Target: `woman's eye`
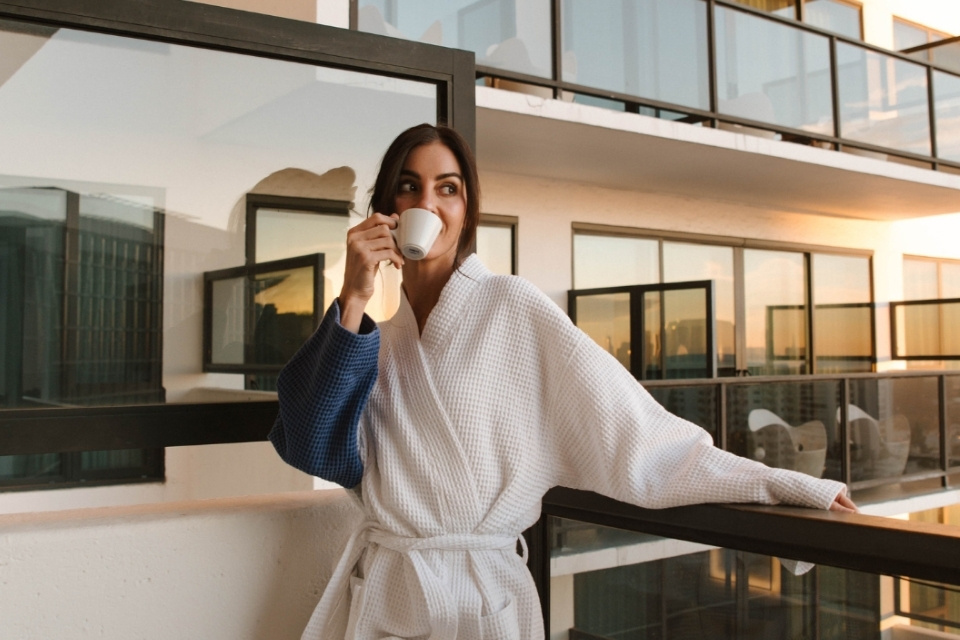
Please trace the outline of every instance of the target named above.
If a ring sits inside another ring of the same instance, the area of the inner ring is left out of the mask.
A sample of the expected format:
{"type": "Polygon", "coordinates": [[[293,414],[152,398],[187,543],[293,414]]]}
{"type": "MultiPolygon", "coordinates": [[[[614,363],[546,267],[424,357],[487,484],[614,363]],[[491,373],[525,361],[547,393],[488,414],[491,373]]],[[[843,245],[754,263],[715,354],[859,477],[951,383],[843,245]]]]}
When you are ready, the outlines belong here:
{"type": "Polygon", "coordinates": [[[407,193],[412,192],[416,190],[416,188],[414,184],[410,182],[401,182],[398,187],[398,192],[403,193],[407,193]]]}
{"type": "Polygon", "coordinates": [[[457,189],[456,185],[446,184],[441,186],[440,190],[443,195],[454,195],[457,193],[457,189]]]}

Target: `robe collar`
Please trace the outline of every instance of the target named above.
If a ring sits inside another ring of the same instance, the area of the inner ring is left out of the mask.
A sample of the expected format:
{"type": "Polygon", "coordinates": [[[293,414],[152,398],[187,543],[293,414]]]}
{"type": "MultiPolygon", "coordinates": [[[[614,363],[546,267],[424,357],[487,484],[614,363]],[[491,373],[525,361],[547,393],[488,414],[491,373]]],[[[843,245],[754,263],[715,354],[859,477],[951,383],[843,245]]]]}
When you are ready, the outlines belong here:
{"type": "MultiPolygon", "coordinates": [[[[493,275],[475,253],[468,256],[445,284],[437,303],[428,318],[423,333],[419,338],[425,348],[437,344],[443,344],[450,332],[457,327],[466,305],[481,283],[493,275]]],[[[417,332],[417,321],[405,293],[401,288],[400,307],[390,322],[396,326],[417,332]]]]}

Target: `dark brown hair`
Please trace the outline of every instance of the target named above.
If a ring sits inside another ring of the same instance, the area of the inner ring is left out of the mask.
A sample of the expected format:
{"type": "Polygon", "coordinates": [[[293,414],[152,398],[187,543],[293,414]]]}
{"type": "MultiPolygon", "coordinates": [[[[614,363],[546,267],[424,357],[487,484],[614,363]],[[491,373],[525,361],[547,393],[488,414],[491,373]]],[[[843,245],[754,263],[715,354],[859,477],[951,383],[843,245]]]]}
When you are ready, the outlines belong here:
{"type": "Polygon", "coordinates": [[[433,125],[424,123],[410,128],[401,133],[391,144],[384,155],[374,186],[370,202],[370,212],[377,212],[389,215],[394,212],[395,200],[399,187],[402,169],[410,152],[419,147],[434,143],[441,143],[453,153],[459,165],[464,182],[466,209],[464,223],[458,243],[454,265],[456,269],[468,255],[475,250],[475,237],[479,221],[480,201],[479,179],[474,155],[464,138],[456,131],[444,125],[433,125]]]}

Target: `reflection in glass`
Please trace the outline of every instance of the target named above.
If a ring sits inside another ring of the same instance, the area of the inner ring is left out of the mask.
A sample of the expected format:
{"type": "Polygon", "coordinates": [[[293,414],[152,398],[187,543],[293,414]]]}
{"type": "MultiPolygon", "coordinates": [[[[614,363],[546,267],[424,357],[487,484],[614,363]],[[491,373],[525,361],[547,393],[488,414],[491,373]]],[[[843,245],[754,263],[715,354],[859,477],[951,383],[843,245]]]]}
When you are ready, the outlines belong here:
{"type": "Polygon", "coordinates": [[[840,382],[831,380],[810,382],[753,384],[734,385],[727,388],[727,408],[728,450],[739,455],[762,462],[770,467],[791,469],[817,477],[841,479],[842,449],[839,434],[837,417],[840,404],[840,382]]]}
{"type": "Polygon", "coordinates": [[[839,97],[841,120],[841,136],[848,139],[921,155],[931,155],[926,69],[923,66],[843,42],[837,41],[839,97]]]}
{"type": "MultiPolygon", "coordinates": [[[[0,155],[0,210],[28,221],[15,236],[0,231],[0,254],[6,262],[13,253],[11,242],[35,255],[17,272],[18,288],[0,287],[0,296],[26,296],[29,321],[22,345],[26,355],[4,373],[6,404],[63,402],[83,404],[202,401],[198,389],[220,386],[243,390],[243,376],[202,374],[202,273],[246,263],[245,194],[334,199],[365,209],[355,198],[369,192],[379,160],[390,141],[407,126],[436,120],[436,84],[82,31],[30,29],[0,21],[0,58],[12,66],[0,79],[0,148],[19,151],[0,155]],[[73,241],[82,259],[74,277],[56,266],[73,241]],[[77,205],[77,227],[65,223],[69,205],[54,216],[51,193],[77,205]],[[352,176],[347,184],[331,183],[332,172],[352,176]],[[78,234],[63,238],[64,225],[78,234]],[[336,193],[316,191],[321,182],[336,193]]],[[[261,225],[284,236],[257,238],[262,253],[290,250],[304,238],[316,242],[319,229],[291,229],[283,211],[265,215],[261,225]]],[[[381,287],[372,300],[376,320],[390,316],[393,297],[381,287]]],[[[7,356],[13,348],[8,340],[2,348],[7,356]]]]}
{"type": "Polygon", "coordinates": [[[805,266],[803,253],[744,249],[744,277],[746,320],[746,353],[748,370],[754,375],[777,375],[806,373],[807,344],[805,266]]]}
{"type": "Polygon", "coordinates": [[[328,308],[339,293],[345,253],[345,238],[351,221],[346,215],[333,215],[310,212],[261,208],[257,210],[256,233],[256,262],[268,262],[307,254],[322,253],[325,257],[324,309],[328,308]]]}
{"type": "Polygon", "coordinates": [[[661,294],[664,318],[664,365],[666,370],[662,377],[666,379],[676,379],[712,377],[712,354],[708,354],[707,342],[709,329],[708,324],[713,319],[708,317],[704,291],[700,289],[687,290],[665,291],[661,294]]]}
{"type": "Polygon", "coordinates": [[[895,51],[900,51],[927,44],[929,40],[928,30],[917,26],[894,17],[893,22],[893,47],[895,51]]]}
{"type": "Polygon", "coordinates": [[[879,380],[850,380],[850,404],[848,408],[848,434],[851,452],[851,477],[853,481],[893,477],[922,471],[937,470],[940,465],[939,402],[938,383],[936,377],[909,377],[879,380]]]}
{"type": "Polygon", "coordinates": [[[861,11],[859,6],[838,0],[804,0],[804,21],[810,25],[834,32],[852,39],[861,39],[861,11]]]}
{"type": "Polygon", "coordinates": [[[694,244],[664,241],[663,246],[663,282],[675,282],[705,280],[712,280],[714,284],[715,335],[719,376],[734,376],[736,371],[735,336],[735,313],[733,251],[733,247],[694,244]]]}
{"type": "Polygon", "coordinates": [[[568,519],[550,518],[550,624],[547,637],[648,639],[678,640],[686,638],[865,638],[879,635],[881,589],[893,583],[882,583],[877,575],[843,570],[821,565],[798,577],[785,570],[774,557],[629,532],[568,519]]]}
{"type": "Polygon", "coordinates": [[[610,236],[575,233],[573,253],[574,263],[574,289],[582,289],[641,284],[654,284],[660,281],[658,240],[620,236],[610,236]]]}
{"type": "Polygon", "coordinates": [[[829,40],[825,37],[741,11],[718,6],[716,10],[718,108],[721,113],[761,122],[824,134],[833,134],[832,98],[830,71],[829,40]]]}
{"type": "Polygon", "coordinates": [[[796,0],[732,0],[736,3],[781,16],[781,17],[796,18],[796,0]]]}
{"type": "Polygon", "coordinates": [[[551,38],[550,31],[551,13],[549,0],[457,0],[441,3],[418,0],[360,0],[358,14],[358,29],[362,31],[467,50],[475,52],[477,65],[500,68],[514,72],[548,78],[552,76],[551,38]]]}
{"type": "Polygon", "coordinates": [[[250,372],[268,370],[276,371],[291,358],[312,333],[319,322],[318,293],[313,276],[322,270],[322,254],[282,262],[260,263],[255,267],[243,267],[206,274],[210,299],[209,356],[205,364],[206,370],[250,372]],[[298,265],[281,266],[296,261],[298,265]]]}
{"type": "Polygon", "coordinates": [[[952,467],[960,466],[960,376],[946,376],[945,402],[946,408],[946,434],[948,465],[952,467]]]}
{"type": "Polygon", "coordinates": [[[960,77],[936,70],[933,73],[933,81],[937,138],[937,157],[945,159],[960,162],[960,77]]]}
{"type": "Polygon", "coordinates": [[[817,373],[856,372],[867,372],[872,370],[873,343],[871,303],[870,262],[869,258],[823,254],[812,254],[812,262],[814,289],[815,350],[817,373]]]}
{"type": "Polygon", "coordinates": [[[563,0],[561,13],[563,34],[562,80],[568,82],[703,109],[709,109],[706,33],[706,3],[701,0],[623,0],[608,2],[594,2],[587,0],[563,0]]]}
{"type": "Polygon", "coordinates": [[[935,358],[939,357],[956,358],[960,357],[960,302],[944,303],[933,302],[895,305],[896,332],[894,358],[914,358],[918,357],[935,358]]]}
{"type": "Polygon", "coordinates": [[[515,275],[514,242],[514,227],[510,225],[493,224],[481,222],[478,226],[477,233],[477,254],[481,260],[492,272],[502,275],[515,275]]]}
{"type": "Polygon", "coordinates": [[[630,293],[587,295],[578,296],[576,306],[577,326],[614,357],[627,369],[631,368],[630,293]]]}
{"type": "Polygon", "coordinates": [[[651,386],[646,388],[650,395],[669,411],[701,427],[711,434],[716,441],[718,431],[716,406],[718,387],[714,385],[700,385],[696,386],[672,387],[651,386]]]}

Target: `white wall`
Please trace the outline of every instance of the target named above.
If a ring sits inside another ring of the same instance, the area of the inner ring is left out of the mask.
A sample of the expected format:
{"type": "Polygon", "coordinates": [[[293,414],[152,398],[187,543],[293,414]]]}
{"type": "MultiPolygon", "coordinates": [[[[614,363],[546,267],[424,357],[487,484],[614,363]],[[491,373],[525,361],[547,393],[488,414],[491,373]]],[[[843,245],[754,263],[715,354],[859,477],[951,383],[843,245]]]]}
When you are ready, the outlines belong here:
{"type": "Polygon", "coordinates": [[[344,491],[290,494],[265,497],[0,517],[0,637],[23,640],[141,639],[275,640],[298,639],[361,512],[344,491]]]}

